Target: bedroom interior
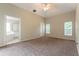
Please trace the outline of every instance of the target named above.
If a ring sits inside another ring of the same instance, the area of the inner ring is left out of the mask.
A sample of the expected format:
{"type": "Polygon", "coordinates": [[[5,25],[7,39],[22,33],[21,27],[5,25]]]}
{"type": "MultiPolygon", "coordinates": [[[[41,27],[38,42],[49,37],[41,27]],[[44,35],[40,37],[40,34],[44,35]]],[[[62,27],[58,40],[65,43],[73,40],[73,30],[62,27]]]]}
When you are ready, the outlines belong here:
{"type": "Polygon", "coordinates": [[[78,28],[79,23],[79,19],[78,14],[79,16],[79,4],[73,3],[3,3],[1,4],[0,2],[0,56],[78,56],[79,54],[79,26],[78,28]]]}

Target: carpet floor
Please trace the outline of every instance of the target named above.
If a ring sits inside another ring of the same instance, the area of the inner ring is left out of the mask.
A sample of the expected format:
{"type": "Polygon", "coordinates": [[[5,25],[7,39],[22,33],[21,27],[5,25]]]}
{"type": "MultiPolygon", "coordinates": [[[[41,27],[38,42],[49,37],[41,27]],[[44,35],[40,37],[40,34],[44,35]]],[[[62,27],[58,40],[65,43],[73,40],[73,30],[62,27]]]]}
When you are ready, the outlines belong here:
{"type": "Polygon", "coordinates": [[[76,46],[75,41],[61,39],[49,38],[38,38],[40,39],[28,40],[30,41],[21,42],[9,45],[5,46],[0,48],[0,56],[77,56],[78,55],[76,46]]]}

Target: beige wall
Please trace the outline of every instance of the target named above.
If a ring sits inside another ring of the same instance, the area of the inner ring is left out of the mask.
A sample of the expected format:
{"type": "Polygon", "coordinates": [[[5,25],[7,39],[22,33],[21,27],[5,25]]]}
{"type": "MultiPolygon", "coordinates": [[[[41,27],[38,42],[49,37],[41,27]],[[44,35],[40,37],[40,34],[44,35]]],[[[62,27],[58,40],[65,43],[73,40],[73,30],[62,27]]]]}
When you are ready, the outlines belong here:
{"type": "Polygon", "coordinates": [[[75,32],[76,36],[76,40],[78,52],[79,55],[79,4],[77,4],[76,11],[76,18],[75,25],[76,23],[75,27],[76,29],[75,32]]]}
{"type": "Polygon", "coordinates": [[[4,33],[2,32],[3,31],[1,27],[5,26],[3,24],[4,22],[3,21],[6,19],[4,17],[5,15],[8,15],[8,16],[18,17],[21,18],[21,37],[22,39],[21,40],[30,40],[30,39],[39,38],[40,37],[40,23],[42,23],[43,22],[43,18],[40,16],[31,13],[32,13],[26,10],[16,7],[10,4],[0,4],[0,43],[2,43],[1,40],[3,40],[3,38],[1,38],[1,36],[4,36],[2,35],[4,33]],[[1,24],[1,22],[3,23],[1,24]],[[2,31],[1,30],[2,30],[2,31]]]}
{"type": "Polygon", "coordinates": [[[74,40],[75,36],[74,32],[75,34],[74,30],[75,31],[74,27],[75,25],[75,19],[74,21],[75,15],[75,11],[70,11],[72,12],[69,12],[57,15],[54,16],[46,19],[46,23],[49,23],[51,27],[51,33],[47,36],[58,38],[62,38],[67,39],[74,40]],[[73,33],[72,36],[64,36],[64,22],[66,22],[67,21],[72,21],[73,25],[73,30],[72,28],[73,33]]]}
{"type": "Polygon", "coordinates": [[[3,42],[4,35],[3,37],[4,34],[3,33],[4,30],[3,29],[3,22],[2,13],[0,13],[0,46],[3,42]]]}
{"type": "Polygon", "coordinates": [[[76,13],[76,20],[75,24],[77,25],[75,25],[76,31],[75,29],[76,35],[76,42],[78,42],[79,44],[79,4],[77,4],[76,13]]]}

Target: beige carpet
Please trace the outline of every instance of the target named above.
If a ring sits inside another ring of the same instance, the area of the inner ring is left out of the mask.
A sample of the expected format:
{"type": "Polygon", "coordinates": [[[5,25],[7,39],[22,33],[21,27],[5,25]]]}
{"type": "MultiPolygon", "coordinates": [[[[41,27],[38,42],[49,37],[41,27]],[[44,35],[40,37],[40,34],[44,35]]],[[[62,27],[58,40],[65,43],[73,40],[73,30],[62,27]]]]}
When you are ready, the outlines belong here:
{"type": "Polygon", "coordinates": [[[25,42],[21,42],[14,44],[13,44],[3,47],[0,48],[0,55],[3,56],[77,56],[78,55],[76,46],[74,41],[66,40],[62,39],[58,39],[46,38],[39,38],[41,39],[30,40],[25,42]]]}

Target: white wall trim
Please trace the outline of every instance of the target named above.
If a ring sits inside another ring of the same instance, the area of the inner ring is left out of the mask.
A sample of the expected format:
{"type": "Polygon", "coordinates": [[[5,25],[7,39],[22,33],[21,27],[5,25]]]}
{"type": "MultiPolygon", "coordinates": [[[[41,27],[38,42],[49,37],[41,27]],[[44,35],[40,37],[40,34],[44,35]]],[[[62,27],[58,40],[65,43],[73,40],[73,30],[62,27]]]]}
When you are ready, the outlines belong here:
{"type": "Polygon", "coordinates": [[[0,47],[6,46],[7,45],[16,43],[20,42],[27,41],[40,38],[43,36],[39,36],[41,37],[31,38],[33,39],[29,39],[25,40],[27,39],[19,40],[17,39],[11,42],[6,43],[2,44],[0,44],[0,47]]]}

